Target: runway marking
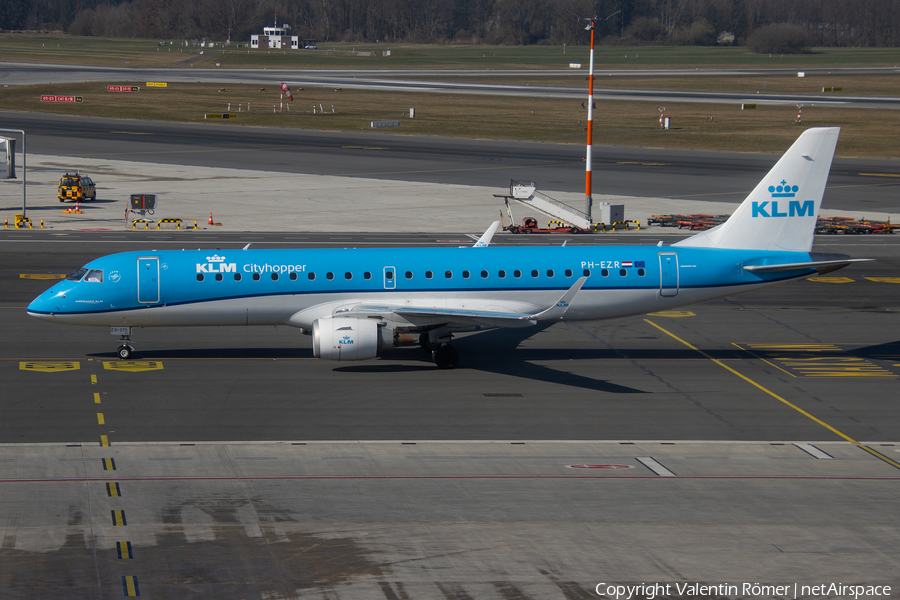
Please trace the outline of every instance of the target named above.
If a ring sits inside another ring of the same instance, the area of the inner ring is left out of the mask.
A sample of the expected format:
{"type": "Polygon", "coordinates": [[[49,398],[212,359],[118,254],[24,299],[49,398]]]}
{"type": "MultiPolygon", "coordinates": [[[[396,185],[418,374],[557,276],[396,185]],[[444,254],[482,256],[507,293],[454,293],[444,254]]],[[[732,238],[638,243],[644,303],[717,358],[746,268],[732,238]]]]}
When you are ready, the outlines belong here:
{"type": "Polygon", "coordinates": [[[106,482],[106,488],[108,497],[122,497],[120,486],[118,482],[106,482]]]}
{"type": "Polygon", "coordinates": [[[97,413],[97,418],[99,426],[100,425],[104,425],[105,423],[105,421],[103,413],[97,413]]]}
{"type": "Polygon", "coordinates": [[[662,477],[675,477],[676,475],[651,457],[635,457],[637,461],[641,462],[645,466],[653,472],[662,477]]]}
{"type": "Polygon", "coordinates": [[[658,311],[660,312],[648,313],[648,316],[655,316],[673,318],[689,317],[696,316],[695,312],[687,311],[658,311]]]}
{"type": "Polygon", "coordinates": [[[865,277],[864,279],[875,282],[886,283],[900,283],[900,277],[865,277]]]}
{"type": "Polygon", "coordinates": [[[108,370],[132,372],[139,372],[157,370],[163,370],[163,363],[159,361],[105,361],[103,364],[104,369],[108,370]]]}
{"type": "Polygon", "coordinates": [[[818,459],[829,460],[833,459],[833,457],[811,444],[807,443],[798,443],[793,444],[797,447],[818,459]]]}
{"type": "Polygon", "coordinates": [[[387,150],[390,148],[385,147],[363,146],[342,146],[342,149],[353,149],[376,150],[387,150]]]}
{"type": "Polygon", "coordinates": [[[885,177],[900,178],[900,174],[886,173],[858,173],[859,176],[881,177],[885,177]]]}
{"type": "Polygon", "coordinates": [[[851,283],[855,281],[850,278],[846,277],[810,277],[806,279],[809,281],[825,283],[851,283]]]}
{"type": "Polygon", "coordinates": [[[117,470],[114,458],[103,458],[102,461],[104,472],[109,470],[113,471],[117,470]]]}
{"type": "Polygon", "coordinates": [[[101,402],[100,394],[98,393],[94,393],[94,403],[96,404],[100,404],[101,402]]]}
{"type": "Polygon", "coordinates": [[[91,377],[91,384],[94,385],[97,383],[97,376],[92,374],[91,377]]]}
{"type": "Polygon", "coordinates": [[[140,132],[120,131],[110,131],[111,134],[115,134],[136,135],[141,135],[150,136],[154,135],[153,133],[149,132],[140,132]]]}
{"type": "Polygon", "coordinates": [[[102,447],[109,447],[108,435],[101,435],[100,438],[101,438],[100,445],[102,447]]]}
{"type": "Polygon", "coordinates": [[[133,559],[132,545],[130,541],[117,542],[117,551],[119,559],[133,559]]]}
{"type": "Polygon", "coordinates": [[[884,455],[866,446],[843,433],[821,420],[778,395],[710,355],[649,320],[645,319],[646,322],[686,346],[702,355],[712,362],[732,373],[767,394],[846,440],[900,470],[900,464],[884,455]]]}
{"type": "Polygon", "coordinates": [[[122,576],[122,581],[124,593],[125,597],[133,597],[140,596],[140,592],[138,584],[138,580],[136,576],[122,576]]]}
{"type": "Polygon", "coordinates": [[[111,510],[112,521],[114,526],[127,526],[127,521],[125,515],[124,510],[111,510]]]}
{"type": "Polygon", "coordinates": [[[20,362],[20,370],[40,372],[58,372],[80,370],[80,362],[74,361],[58,362],[42,361],[26,362],[20,362]]]}
{"type": "Polygon", "coordinates": [[[66,274],[29,274],[19,274],[20,279],[48,280],[55,279],[64,279],[66,276],[66,274]]]}
{"type": "MultiPolygon", "coordinates": [[[[753,354],[763,360],[770,358],[805,377],[884,377],[895,378],[900,376],[861,357],[849,356],[837,346],[832,344],[765,344],[753,343],[744,348],[738,344],[734,344],[745,351],[756,350],[760,355],[753,354]]],[[[765,361],[772,366],[777,366],[767,360],[765,361]]]]}

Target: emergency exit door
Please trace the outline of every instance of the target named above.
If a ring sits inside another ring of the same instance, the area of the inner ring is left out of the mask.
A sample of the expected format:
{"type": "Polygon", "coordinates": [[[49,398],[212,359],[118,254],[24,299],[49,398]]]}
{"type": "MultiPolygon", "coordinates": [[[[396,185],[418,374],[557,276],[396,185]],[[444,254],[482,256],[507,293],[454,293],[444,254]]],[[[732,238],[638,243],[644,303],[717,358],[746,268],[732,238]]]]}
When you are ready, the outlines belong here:
{"type": "Polygon", "coordinates": [[[660,271],[660,296],[677,296],[679,283],[678,262],[677,253],[659,253],[660,271]]]}

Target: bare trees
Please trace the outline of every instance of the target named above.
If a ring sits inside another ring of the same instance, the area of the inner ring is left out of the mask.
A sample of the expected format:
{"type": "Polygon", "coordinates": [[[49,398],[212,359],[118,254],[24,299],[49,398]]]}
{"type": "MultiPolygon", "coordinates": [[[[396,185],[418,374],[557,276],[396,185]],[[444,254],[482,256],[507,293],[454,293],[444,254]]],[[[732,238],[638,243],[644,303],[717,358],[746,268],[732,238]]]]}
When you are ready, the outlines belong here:
{"type": "Polygon", "coordinates": [[[581,17],[598,16],[596,32],[605,43],[710,44],[719,39],[745,44],[755,30],[767,25],[781,23],[804,29],[813,46],[900,46],[900,0],[673,0],[3,0],[0,4],[0,29],[64,28],[73,34],[155,38],[202,38],[246,40],[276,19],[292,24],[294,34],[317,40],[445,43],[586,44],[581,17]]]}

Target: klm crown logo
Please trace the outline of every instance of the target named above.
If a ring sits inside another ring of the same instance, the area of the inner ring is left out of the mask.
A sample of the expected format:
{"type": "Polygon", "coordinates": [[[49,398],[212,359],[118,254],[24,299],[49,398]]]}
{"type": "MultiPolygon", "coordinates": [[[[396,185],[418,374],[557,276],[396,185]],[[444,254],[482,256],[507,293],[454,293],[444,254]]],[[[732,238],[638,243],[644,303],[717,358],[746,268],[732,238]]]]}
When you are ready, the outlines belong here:
{"type": "Polygon", "coordinates": [[[348,336],[344,336],[343,339],[339,340],[339,345],[351,345],[355,342],[348,336]]]}
{"type": "Polygon", "coordinates": [[[793,198],[799,190],[798,185],[788,185],[786,181],[782,180],[781,184],[777,186],[769,186],[768,190],[771,194],[772,198],[793,198]]]}
{"type": "Polygon", "coordinates": [[[220,263],[225,261],[225,257],[222,257],[216,254],[215,255],[207,257],[206,257],[208,262],[213,263],[220,263]]]}

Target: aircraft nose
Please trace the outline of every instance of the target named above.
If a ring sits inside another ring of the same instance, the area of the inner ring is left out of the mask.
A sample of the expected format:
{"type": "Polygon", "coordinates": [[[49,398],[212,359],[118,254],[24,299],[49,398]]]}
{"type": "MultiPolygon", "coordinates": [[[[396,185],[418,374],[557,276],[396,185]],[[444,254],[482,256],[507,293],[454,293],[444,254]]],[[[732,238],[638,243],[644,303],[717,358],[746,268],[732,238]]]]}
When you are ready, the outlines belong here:
{"type": "Polygon", "coordinates": [[[51,289],[37,297],[27,306],[26,311],[28,315],[38,318],[45,319],[53,318],[54,312],[60,312],[59,301],[65,298],[65,294],[57,292],[51,289]]]}

